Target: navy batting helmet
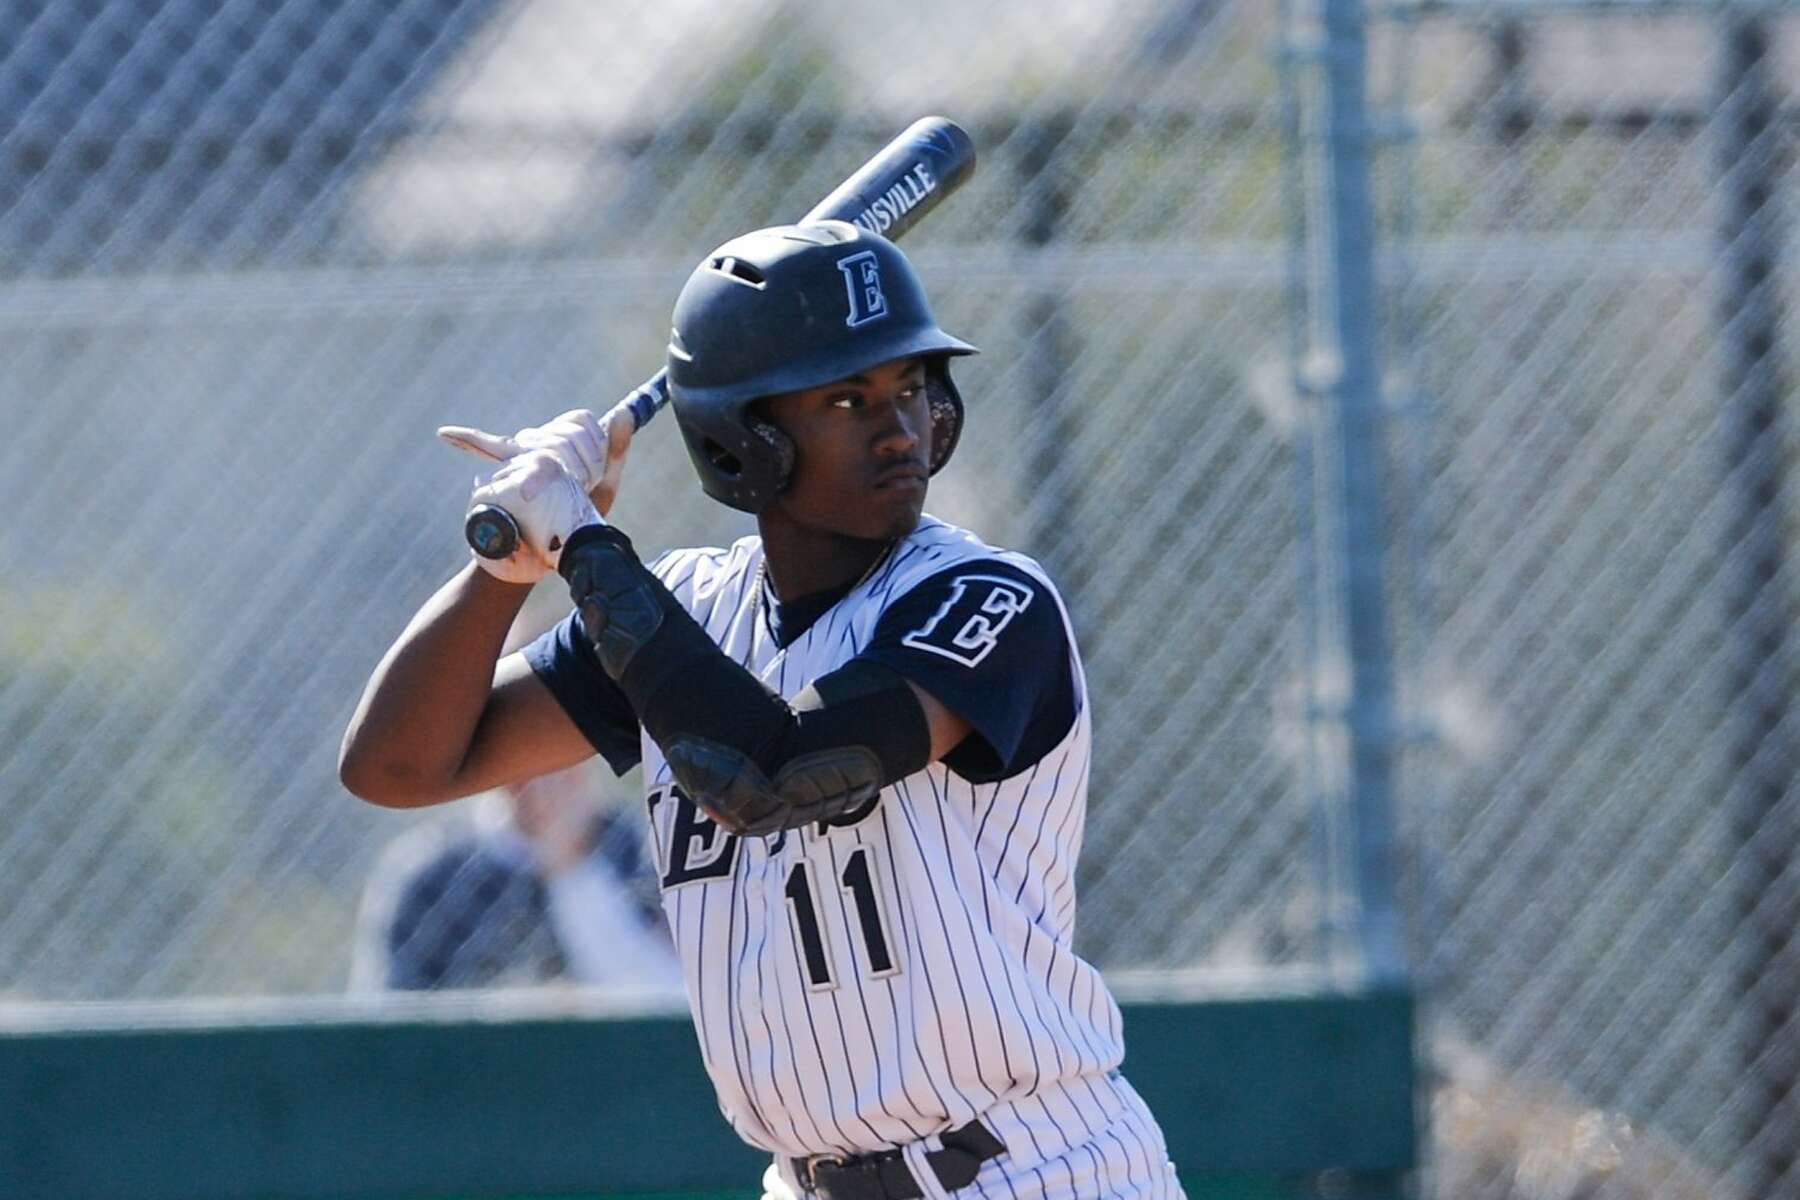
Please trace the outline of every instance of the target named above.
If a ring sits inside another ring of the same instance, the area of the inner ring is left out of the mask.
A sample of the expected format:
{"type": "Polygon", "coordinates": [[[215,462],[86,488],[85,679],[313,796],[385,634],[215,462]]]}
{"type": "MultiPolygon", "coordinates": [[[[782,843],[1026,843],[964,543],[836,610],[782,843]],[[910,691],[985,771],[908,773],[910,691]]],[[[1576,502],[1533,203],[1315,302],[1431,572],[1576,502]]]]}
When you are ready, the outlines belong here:
{"type": "Polygon", "coordinates": [[[897,247],[887,239],[844,221],[761,229],[729,241],[710,254],[690,276],[676,303],[667,353],[671,405],[706,493],[745,512],[757,513],[784,487],[793,464],[793,448],[784,434],[749,410],[758,398],[820,386],[894,359],[925,356],[933,425],[930,469],[934,474],[950,458],[960,431],[963,404],[945,366],[948,356],[975,353],[976,349],[939,329],[916,273],[897,247]]]}

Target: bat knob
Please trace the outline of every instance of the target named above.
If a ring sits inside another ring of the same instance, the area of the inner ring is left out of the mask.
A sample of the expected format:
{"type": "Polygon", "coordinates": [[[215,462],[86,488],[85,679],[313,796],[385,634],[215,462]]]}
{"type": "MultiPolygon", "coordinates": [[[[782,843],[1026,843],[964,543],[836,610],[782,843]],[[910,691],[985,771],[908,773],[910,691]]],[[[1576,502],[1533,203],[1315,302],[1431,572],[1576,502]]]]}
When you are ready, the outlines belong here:
{"type": "Polygon", "coordinates": [[[504,509],[494,505],[482,504],[471,509],[467,515],[464,530],[466,542],[475,553],[490,560],[500,560],[510,557],[521,545],[521,536],[514,518],[504,509]]]}

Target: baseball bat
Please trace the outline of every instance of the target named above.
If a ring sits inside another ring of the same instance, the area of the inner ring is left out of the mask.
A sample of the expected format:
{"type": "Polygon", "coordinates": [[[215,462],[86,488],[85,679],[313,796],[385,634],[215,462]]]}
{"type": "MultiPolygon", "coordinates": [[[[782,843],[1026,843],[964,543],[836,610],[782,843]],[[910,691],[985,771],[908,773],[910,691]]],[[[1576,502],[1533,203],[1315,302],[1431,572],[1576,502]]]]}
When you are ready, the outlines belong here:
{"type": "MultiPolygon", "coordinates": [[[[892,239],[900,237],[967,179],[975,167],[976,153],[972,139],[960,126],[946,118],[933,116],[920,118],[867,161],[801,219],[801,223],[830,219],[849,221],[892,239]]],[[[512,515],[496,505],[478,505],[467,514],[464,536],[475,553],[491,559],[508,558],[520,544],[520,533],[512,515]]],[[[670,400],[666,368],[662,368],[624,398],[602,420],[603,428],[620,408],[630,411],[634,430],[642,429],[670,400]]]]}

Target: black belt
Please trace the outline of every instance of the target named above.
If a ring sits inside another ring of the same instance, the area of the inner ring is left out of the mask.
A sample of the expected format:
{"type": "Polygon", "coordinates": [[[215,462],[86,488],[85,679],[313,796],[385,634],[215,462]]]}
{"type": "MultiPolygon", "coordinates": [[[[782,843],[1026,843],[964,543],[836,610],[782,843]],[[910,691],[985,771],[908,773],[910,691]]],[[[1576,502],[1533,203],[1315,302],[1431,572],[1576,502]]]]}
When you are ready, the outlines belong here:
{"type": "MultiPolygon", "coordinates": [[[[925,1194],[906,1163],[901,1148],[847,1157],[821,1155],[790,1161],[795,1174],[806,1191],[829,1200],[917,1200],[925,1194]]],[[[1005,1152],[1005,1145],[978,1120],[941,1135],[942,1150],[928,1151],[925,1156],[936,1178],[946,1191],[954,1191],[974,1181],[983,1163],[1005,1152]]]]}

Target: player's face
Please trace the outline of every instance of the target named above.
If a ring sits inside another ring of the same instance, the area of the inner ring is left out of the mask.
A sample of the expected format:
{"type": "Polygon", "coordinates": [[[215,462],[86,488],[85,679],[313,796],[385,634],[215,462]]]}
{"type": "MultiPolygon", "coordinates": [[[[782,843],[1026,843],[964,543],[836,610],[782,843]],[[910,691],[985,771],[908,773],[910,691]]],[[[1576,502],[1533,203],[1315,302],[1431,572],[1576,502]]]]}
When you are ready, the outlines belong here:
{"type": "Polygon", "coordinates": [[[924,360],[915,357],[889,361],[825,386],[771,398],[766,406],[767,417],[794,441],[796,456],[788,487],[772,502],[785,516],[805,526],[863,539],[882,540],[904,536],[914,528],[922,512],[928,483],[932,428],[924,360]]]}

